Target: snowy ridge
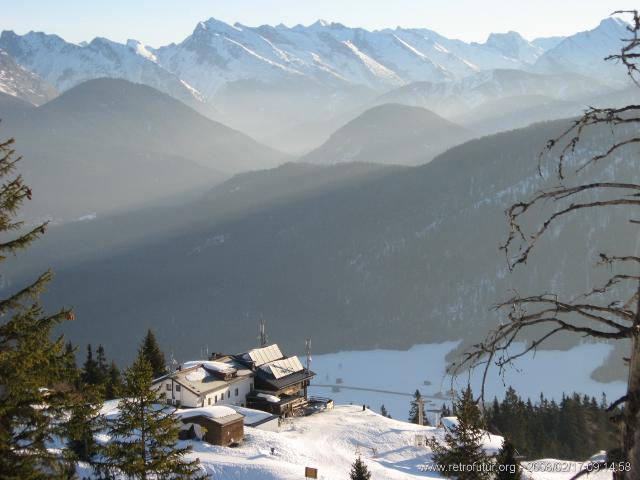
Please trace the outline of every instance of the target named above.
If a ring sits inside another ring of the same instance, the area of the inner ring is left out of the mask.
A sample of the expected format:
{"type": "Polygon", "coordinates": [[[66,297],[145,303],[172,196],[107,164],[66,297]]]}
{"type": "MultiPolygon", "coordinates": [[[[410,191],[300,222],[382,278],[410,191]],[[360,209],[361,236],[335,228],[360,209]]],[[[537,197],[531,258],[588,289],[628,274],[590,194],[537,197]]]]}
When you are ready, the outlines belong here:
{"type": "MultiPolygon", "coordinates": [[[[286,68],[286,75],[297,74],[311,81],[347,83],[375,88],[388,88],[418,80],[443,81],[464,76],[483,68],[525,68],[526,62],[519,58],[509,58],[488,44],[470,44],[446,38],[425,29],[402,29],[373,31],[320,21],[307,27],[299,25],[291,28],[282,25],[253,27],[236,24],[232,26],[214,19],[198,24],[191,36],[178,45],[171,45],[158,49],[158,62],[211,96],[225,83],[246,79],[272,80],[276,71],[269,67],[286,68]],[[258,60],[246,58],[248,51],[256,55],[258,60]],[[228,47],[229,41],[246,52],[228,47]]],[[[542,53],[542,49],[523,40],[532,52],[542,53]]]]}
{"type": "Polygon", "coordinates": [[[181,42],[154,49],[133,39],[122,44],[101,38],[79,44],[70,43],[57,36],[34,31],[20,36],[11,31],[1,32],[0,44],[20,65],[32,71],[62,91],[87,80],[102,77],[122,78],[151,86],[188,103],[197,100],[209,101],[224,87],[243,80],[264,83],[289,82],[306,82],[333,87],[358,86],[383,91],[417,81],[450,82],[484,71],[499,69],[535,70],[543,73],[572,72],[587,75],[596,75],[603,57],[619,49],[626,24],[618,19],[606,19],[595,29],[566,38],[536,39],[530,42],[515,32],[491,34],[485,43],[470,43],[448,38],[428,29],[400,27],[373,31],[320,21],[308,26],[268,26],[250,27],[240,24],[230,25],[213,18],[197,24],[192,34],[181,42]]]}
{"type": "Polygon", "coordinates": [[[130,41],[125,45],[102,38],[96,38],[87,44],[80,45],[67,42],[57,35],[49,35],[39,32],[30,32],[21,36],[11,31],[3,31],[0,37],[0,48],[6,50],[21,66],[34,72],[61,91],[67,90],[85,81],[103,77],[120,78],[150,86],[168,94],[188,104],[199,101],[198,94],[181,79],[170,73],[153,61],[153,53],[139,42],[130,41]]]}
{"type": "Polygon", "coordinates": [[[605,57],[619,53],[622,46],[622,39],[629,38],[628,24],[619,18],[609,18],[602,21],[597,28],[591,30],[578,33],[561,41],[538,58],[534,66],[535,70],[542,73],[550,73],[573,72],[601,79],[602,77],[619,84],[625,84],[627,80],[626,71],[616,62],[604,62],[605,57]]]}
{"type": "Polygon", "coordinates": [[[0,91],[28,102],[35,105],[39,105],[55,97],[57,93],[54,87],[49,84],[37,75],[29,71],[16,63],[14,59],[4,50],[0,50],[0,91]]]}

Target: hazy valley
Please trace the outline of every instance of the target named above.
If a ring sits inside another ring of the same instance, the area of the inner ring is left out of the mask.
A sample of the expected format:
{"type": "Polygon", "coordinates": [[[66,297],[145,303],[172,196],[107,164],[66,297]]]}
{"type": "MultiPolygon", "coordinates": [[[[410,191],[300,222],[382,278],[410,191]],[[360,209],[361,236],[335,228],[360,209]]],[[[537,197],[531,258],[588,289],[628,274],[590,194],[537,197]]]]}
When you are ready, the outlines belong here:
{"type": "MultiPolygon", "coordinates": [[[[36,193],[24,214],[28,222],[49,217],[55,225],[26,261],[11,267],[2,284],[8,289],[49,264],[58,274],[46,297],[52,304],[72,303],[84,321],[65,327],[73,339],[84,344],[97,334],[116,356],[127,356],[140,333],[152,326],[177,356],[188,355],[204,327],[220,333],[219,341],[240,350],[261,317],[267,320],[272,335],[291,350],[299,350],[301,339],[311,336],[318,352],[346,349],[408,348],[415,344],[475,338],[500,319],[489,307],[514,288],[536,290],[551,276],[560,284],[571,284],[591,267],[588,261],[581,270],[567,257],[539,265],[534,273],[509,275],[498,247],[506,232],[502,211],[512,202],[547,184],[537,174],[537,157],[547,141],[568,125],[568,120],[588,105],[630,101],[637,94],[612,70],[594,80],[601,50],[575,49],[576,44],[612,49],[625,24],[610,18],[587,35],[527,41],[514,32],[492,35],[484,45],[450,40],[426,29],[369,31],[320,22],[310,26],[252,28],[210,20],[199,24],[184,42],[155,49],[130,40],[125,46],[102,38],[75,46],[54,35],[2,33],[0,44],[5,59],[0,110],[5,134],[16,137],[25,176],[36,193]],[[270,148],[224,123],[244,130],[297,156],[270,148]],[[127,325],[133,334],[130,341],[116,340],[113,333],[127,325]],[[569,56],[560,72],[553,63],[569,56]]],[[[595,235],[587,221],[576,221],[561,227],[582,238],[595,235]]],[[[598,135],[583,147],[597,152],[598,135]]]]}
{"type": "MultiPolygon", "coordinates": [[[[450,29],[477,41],[463,41],[425,27],[366,28],[325,21],[244,25],[206,16],[246,8],[249,2],[220,2],[216,6],[163,0],[146,9],[140,3],[86,2],[79,8],[29,0],[6,9],[15,16],[0,24],[0,154],[0,478],[188,478],[284,480],[306,478],[366,480],[432,478],[475,480],[567,480],[586,467],[596,480],[635,479],[640,471],[640,300],[637,288],[640,245],[633,208],[640,206],[640,178],[636,163],[640,101],[640,13],[619,11],[601,20],[583,5],[559,26],[524,4],[503,9],[515,26],[490,32],[502,22],[484,3],[466,7],[464,16],[447,4],[429,6],[429,21],[449,9],[450,29]],[[490,468],[483,475],[452,475],[450,467],[490,468]],[[462,25],[484,32],[482,39],[462,25]]],[[[281,1],[260,0],[240,15],[292,18],[281,1]]],[[[358,6],[364,26],[382,11],[389,26],[403,4],[358,6]]],[[[425,2],[415,2],[404,25],[414,25],[425,2]]],[[[304,8],[332,9],[332,2],[306,2],[304,8]]],[[[358,2],[338,6],[347,14],[358,2]]]]}

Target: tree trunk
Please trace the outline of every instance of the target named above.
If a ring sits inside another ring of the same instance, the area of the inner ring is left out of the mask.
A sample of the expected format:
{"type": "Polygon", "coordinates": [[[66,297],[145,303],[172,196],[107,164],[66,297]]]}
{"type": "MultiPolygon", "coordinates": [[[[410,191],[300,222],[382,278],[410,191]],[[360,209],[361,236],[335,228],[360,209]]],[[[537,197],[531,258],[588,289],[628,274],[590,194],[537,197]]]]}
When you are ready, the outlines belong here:
{"type": "Polygon", "coordinates": [[[627,398],[624,408],[624,429],[623,448],[625,459],[630,465],[630,471],[622,473],[621,477],[625,480],[635,480],[640,479],[640,325],[636,320],[636,330],[631,339],[631,354],[630,358],[627,398]]]}

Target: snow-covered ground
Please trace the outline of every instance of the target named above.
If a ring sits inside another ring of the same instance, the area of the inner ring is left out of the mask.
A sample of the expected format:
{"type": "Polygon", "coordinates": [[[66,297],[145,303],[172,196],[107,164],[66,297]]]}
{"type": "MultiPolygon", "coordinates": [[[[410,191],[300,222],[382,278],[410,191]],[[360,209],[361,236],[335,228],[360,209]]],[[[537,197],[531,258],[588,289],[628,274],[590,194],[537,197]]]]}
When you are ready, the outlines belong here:
{"type": "MultiPolygon", "coordinates": [[[[205,443],[194,442],[194,456],[198,457],[207,471],[215,479],[251,480],[274,479],[290,480],[303,478],[305,466],[318,468],[320,479],[347,479],[349,470],[357,454],[361,455],[373,474],[374,479],[398,479],[438,477],[420,469],[430,458],[429,449],[415,446],[416,434],[442,436],[442,430],[398,421],[385,418],[369,410],[363,412],[361,407],[346,405],[308,417],[292,419],[285,424],[280,432],[270,432],[247,428],[244,446],[236,448],[228,448],[212,446],[205,443]]],[[[501,445],[501,437],[492,436],[486,440],[486,450],[495,451],[501,445]]]]}
{"type": "MultiPolygon", "coordinates": [[[[446,392],[451,389],[451,379],[445,374],[446,364],[445,355],[458,346],[457,341],[437,344],[419,345],[405,351],[379,350],[348,352],[313,356],[311,369],[318,374],[313,383],[317,385],[334,385],[340,378],[344,387],[356,387],[409,394],[419,389],[423,395],[434,395],[440,392],[447,398],[446,392]]],[[[603,392],[610,399],[619,398],[625,390],[624,382],[599,383],[590,378],[591,373],[602,363],[612,349],[608,344],[584,344],[567,351],[542,351],[522,357],[512,369],[507,370],[503,379],[495,369],[490,372],[485,392],[486,398],[501,397],[508,386],[512,386],[522,397],[538,398],[541,392],[548,398],[560,399],[563,393],[577,392],[600,398],[603,392]]],[[[394,418],[407,419],[410,398],[397,394],[342,388],[337,392],[328,387],[311,386],[310,394],[331,397],[339,404],[365,404],[377,411],[383,403],[394,418]]],[[[472,386],[479,389],[481,372],[477,370],[472,376],[472,386]]],[[[439,408],[445,400],[433,399],[427,408],[439,408]]],[[[457,380],[457,386],[466,385],[467,375],[457,380]]]]}
{"type": "MultiPolygon", "coordinates": [[[[245,442],[240,446],[234,448],[215,446],[199,441],[182,441],[180,447],[189,444],[194,448],[189,457],[199,459],[204,470],[213,480],[290,480],[303,478],[305,466],[319,469],[319,479],[330,480],[345,479],[356,456],[360,455],[372,472],[372,480],[395,480],[425,478],[440,478],[439,474],[429,470],[431,455],[428,448],[416,444],[416,436],[443,438],[443,429],[422,426],[386,418],[370,410],[363,411],[361,406],[342,405],[330,410],[307,417],[288,419],[277,433],[245,427],[245,442]]],[[[526,480],[565,480],[571,478],[580,468],[581,463],[552,460],[542,460],[537,463],[539,469],[552,471],[527,473],[526,480]]],[[[488,434],[483,443],[486,451],[491,454],[495,453],[502,444],[502,437],[488,434]]],[[[101,414],[111,417],[118,414],[117,401],[110,401],[105,404],[101,414]]],[[[606,471],[595,475],[588,475],[587,480],[610,480],[611,476],[606,471]]],[[[82,469],[79,473],[90,475],[89,469],[82,469]]],[[[108,437],[101,435],[101,441],[108,441],[108,437]]]]}
{"type": "MultiPolygon", "coordinates": [[[[336,409],[307,417],[287,420],[278,433],[245,427],[245,443],[237,448],[219,447],[196,441],[192,442],[194,458],[199,458],[211,479],[238,480],[286,480],[303,478],[305,466],[319,468],[319,478],[327,480],[348,478],[348,471],[357,454],[368,464],[375,480],[390,479],[440,478],[438,474],[425,467],[430,461],[430,452],[426,447],[416,446],[416,435],[443,437],[442,429],[420,426],[401,421],[407,418],[410,397],[387,393],[342,389],[338,392],[316,386],[311,389],[312,394],[332,397],[337,403],[336,409]],[[361,411],[363,402],[377,411],[382,402],[398,420],[385,418],[371,410],[361,411]]],[[[339,377],[343,385],[410,393],[419,388],[426,396],[449,390],[451,383],[445,372],[445,355],[458,345],[456,341],[447,343],[417,346],[407,351],[380,350],[363,352],[344,352],[313,357],[312,369],[318,373],[315,383],[334,384],[339,377]]],[[[494,372],[489,376],[487,395],[503,395],[507,385],[512,385],[521,395],[536,398],[542,390],[548,398],[560,398],[564,392],[576,391],[596,396],[604,392],[613,399],[624,390],[623,382],[601,384],[592,380],[590,374],[610,352],[610,346],[597,344],[579,346],[568,351],[544,351],[522,358],[518,363],[518,370],[507,371],[504,381],[494,372]]],[[[568,480],[579,470],[582,463],[545,459],[537,462],[540,471],[527,473],[527,480],[568,480]]],[[[501,437],[491,436],[486,439],[484,448],[493,453],[501,444],[501,437]]],[[[118,414],[117,401],[106,402],[102,412],[107,418],[118,414]]],[[[611,475],[607,471],[585,477],[589,480],[611,480],[611,475]]],[[[477,385],[480,376],[478,372],[472,376],[472,382],[477,385]]],[[[439,407],[444,400],[436,400],[429,407],[439,407]]]]}
{"type": "MultiPolygon", "coordinates": [[[[416,446],[416,435],[435,436],[442,439],[443,431],[432,427],[425,427],[386,418],[370,410],[362,411],[362,407],[346,405],[308,417],[292,419],[278,433],[246,428],[245,444],[236,448],[217,447],[200,442],[192,442],[194,450],[191,455],[200,459],[202,465],[213,479],[236,480],[291,480],[303,478],[305,466],[318,468],[319,478],[327,480],[341,480],[346,478],[356,455],[360,455],[371,471],[373,480],[394,480],[424,478],[440,478],[437,473],[428,471],[426,467],[430,461],[430,452],[426,447],[416,446]]],[[[537,472],[528,476],[532,480],[562,480],[571,478],[579,467],[577,463],[546,460],[541,464],[548,469],[568,470],[567,472],[551,473],[537,472]]],[[[491,435],[484,442],[485,449],[493,454],[500,446],[503,438],[491,435]]],[[[603,480],[612,478],[607,472],[586,477],[590,480],[603,480]]]]}

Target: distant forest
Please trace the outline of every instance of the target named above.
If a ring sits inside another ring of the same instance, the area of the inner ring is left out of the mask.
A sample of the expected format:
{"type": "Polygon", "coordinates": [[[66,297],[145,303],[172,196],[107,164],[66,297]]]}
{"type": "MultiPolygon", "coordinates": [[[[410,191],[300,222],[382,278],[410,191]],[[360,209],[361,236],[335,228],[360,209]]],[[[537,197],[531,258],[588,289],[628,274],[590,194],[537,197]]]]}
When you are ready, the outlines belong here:
{"type": "Polygon", "coordinates": [[[610,416],[621,413],[618,411],[607,412],[608,402],[604,394],[600,400],[575,393],[570,396],[563,396],[560,402],[548,399],[542,394],[534,404],[530,399],[524,400],[510,387],[501,403],[497,398],[485,408],[485,419],[486,427],[490,432],[507,437],[516,447],[520,454],[529,460],[547,458],[584,460],[601,450],[608,451],[616,445],[616,425],[610,421],[610,416]]]}

